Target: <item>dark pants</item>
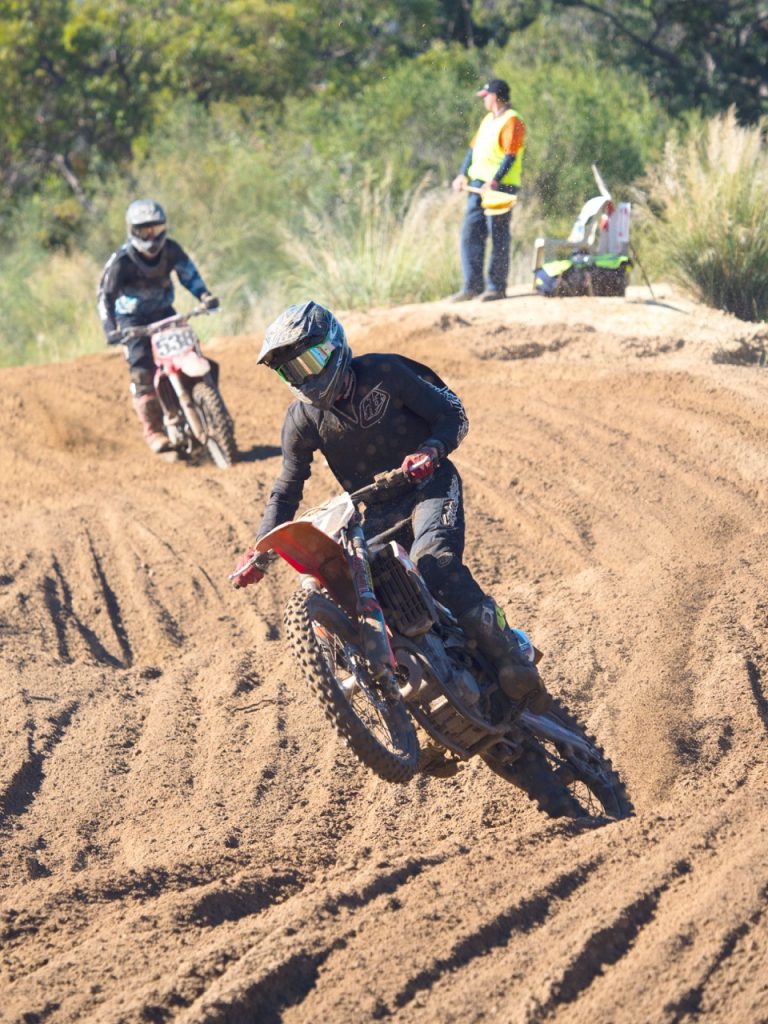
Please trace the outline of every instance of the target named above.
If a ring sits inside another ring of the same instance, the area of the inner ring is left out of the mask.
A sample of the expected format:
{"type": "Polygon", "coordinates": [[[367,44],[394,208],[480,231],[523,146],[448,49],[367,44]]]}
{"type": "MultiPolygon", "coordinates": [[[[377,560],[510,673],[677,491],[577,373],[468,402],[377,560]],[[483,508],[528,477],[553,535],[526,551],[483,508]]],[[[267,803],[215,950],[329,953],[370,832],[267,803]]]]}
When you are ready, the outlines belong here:
{"type": "MultiPolygon", "coordinates": [[[[154,376],[156,367],[153,358],[151,342],[149,337],[134,338],[128,342],[126,356],[129,368],[132,394],[137,395],[154,394],[154,376]]],[[[118,326],[122,329],[128,329],[135,326],[145,326],[150,323],[175,315],[175,311],[171,306],[164,310],[154,313],[151,320],[147,321],[134,317],[119,317],[118,326]]],[[[219,370],[219,364],[206,356],[211,366],[211,376],[215,385],[218,386],[219,370]]]]}
{"type": "MultiPolygon", "coordinates": [[[[133,380],[134,371],[147,371],[154,376],[155,366],[149,337],[135,338],[128,342],[126,356],[133,380]]],[[[134,315],[117,317],[117,325],[122,330],[127,330],[133,327],[145,326],[149,324],[174,315],[176,311],[170,306],[162,310],[153,312],[149,319],[134,315]]]]}
{"type": "MultiPolygon", "coordinates": [[[[509,269],[510,232],[511,212],[487,216],[481,205],[482,196],[470,192],[461,233],[461,257],[464,291],[478,293],[484,290],[506,292],[509,269]],[[485,249],[489,233],[491,238],[491,252],[486,281],[484,277],[485,249]]],[[[474,179],[470,184],[478,187],[483,183],[474,179]]]]}
{"type": "Polygon", "coordinates": [[[366,509],[364,527],[366,537],[370,538],[403,520],[409,521],[394,538],[410,551],[410,556],[418,566],[432,594],[452,611],[457,618],[482,601],[485,595],[463,562],[465,523],[461,479],[454,466],[446,460],[432,478],[421,487],[410,489],[403,497],[385,504],[370,506],[366,509]]]}

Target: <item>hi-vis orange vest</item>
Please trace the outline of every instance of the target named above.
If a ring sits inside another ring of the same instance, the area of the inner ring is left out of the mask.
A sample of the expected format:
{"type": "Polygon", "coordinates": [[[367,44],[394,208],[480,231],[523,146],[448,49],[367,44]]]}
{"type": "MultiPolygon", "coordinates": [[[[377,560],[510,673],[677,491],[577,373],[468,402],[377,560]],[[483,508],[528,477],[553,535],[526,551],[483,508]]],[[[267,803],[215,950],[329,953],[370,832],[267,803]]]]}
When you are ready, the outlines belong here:
{"type": "MultiPolygon", "coordinates": [[[[489,181],[493,178],[505,154],[500,144],[499,139],[502,127],[513,117],[521,117],[516,110],[509,108],[499,117],[495,117],[490,111],[483,120],[476,135],[471,164],[467,172],[470,179],[478,179],[482,181],[489,181]]],[[[520,186],[524,145],[518,152],[512,166],[498,184],[520,186]]]]}

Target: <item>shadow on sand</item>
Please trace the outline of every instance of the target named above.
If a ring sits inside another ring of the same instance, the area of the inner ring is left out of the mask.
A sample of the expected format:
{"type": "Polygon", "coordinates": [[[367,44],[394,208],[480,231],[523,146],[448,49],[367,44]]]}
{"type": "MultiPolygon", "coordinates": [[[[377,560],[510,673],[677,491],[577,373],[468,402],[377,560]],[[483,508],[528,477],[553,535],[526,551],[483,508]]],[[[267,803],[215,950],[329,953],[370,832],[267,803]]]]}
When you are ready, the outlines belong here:
{"type": "Polygon", "coordinates": [[[281,450],[280,446],[270,445],[256,445],[246,450],[239,450],[237,460],[239,462],[251,463],[264,460],[272,457],[281,455],[281,450]]]}

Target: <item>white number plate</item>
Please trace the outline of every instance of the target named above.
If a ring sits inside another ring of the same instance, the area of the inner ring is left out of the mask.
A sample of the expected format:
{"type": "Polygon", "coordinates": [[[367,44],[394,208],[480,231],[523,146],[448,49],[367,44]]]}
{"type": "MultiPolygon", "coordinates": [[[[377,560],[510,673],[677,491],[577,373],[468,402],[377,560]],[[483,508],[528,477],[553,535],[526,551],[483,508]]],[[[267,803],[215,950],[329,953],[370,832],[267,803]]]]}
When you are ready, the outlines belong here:
{"type": "Polygon", "coordinates": [[[195,347],[196,336],[190,327],[182,327],[159,332],[152,336],[153,345],[158,356],[164,358],[195,347]]]}

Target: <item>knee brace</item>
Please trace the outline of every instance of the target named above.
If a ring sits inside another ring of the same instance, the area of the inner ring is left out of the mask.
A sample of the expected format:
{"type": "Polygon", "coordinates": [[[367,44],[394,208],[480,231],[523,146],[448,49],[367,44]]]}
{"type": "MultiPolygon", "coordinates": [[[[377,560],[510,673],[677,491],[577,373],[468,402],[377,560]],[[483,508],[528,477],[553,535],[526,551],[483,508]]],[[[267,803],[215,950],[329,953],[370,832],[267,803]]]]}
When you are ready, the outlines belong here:
{"type": "Polygon", "coordinates": [[[412,548],[410,554],[412,559],[417,565],[431,593],[458,617],[467,608],[483,599],[483,592],[464,563],[460,555],[445,544],[434,538],[430,542],[412,548]]]}
{"type": "Polygon", "coordinates": [[[130,390],[132,395],[137,398],[155,394],[154,383],[154,375],[153,371],[139,367],[131,368],[130,375],[130,390]]]}
{"type": "Polygon", "coordinates": [[[438,541],[433,540],[426,545],[413,547],[410,553],[411,557],[418,567],[431,591],[437,595],[447,588],[450,590],[456,578],[461,576],[463,566],[461,558],[446,546],[438,541]]]}

